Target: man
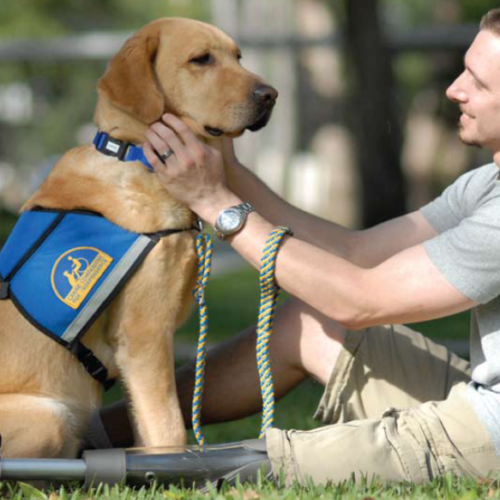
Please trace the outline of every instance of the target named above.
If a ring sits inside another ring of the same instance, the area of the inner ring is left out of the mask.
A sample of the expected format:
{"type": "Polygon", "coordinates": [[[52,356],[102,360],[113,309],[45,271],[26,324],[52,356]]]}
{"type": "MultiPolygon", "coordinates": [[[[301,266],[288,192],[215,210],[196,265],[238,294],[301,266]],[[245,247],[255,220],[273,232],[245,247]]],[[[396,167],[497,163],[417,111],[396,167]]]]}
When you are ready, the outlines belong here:
{"type": "MultiPolygon", "coordinates": [[[[378,476],[386,480],[427,481],[446,472],[483,477],[500,467],[500,180],[500,9],[493,9],[482,19],[480,31],[465,56],[465,69],[446,93],[461,108],[459,131],[462,141],[488,149],[495,162],[463,175],[438,198],[420,210],[364,231],[352,231],[298,210],[276,196],[236,160],[230,140],[224,143],[223,154],[200,142],[181,121],[168,114],[148,131],[145,152],[167,190],[212,226],[223,210],[249,201],[255,208],[239,231],[227,236],[227,242],[257,269],[264,243],[273,226],[287,224],[296,235],[285,240],[278,255],[276,275],[277,283],[294,297],[277,312],[271,346],[271,363],[278,398],[310,375],[327,386],[316,416],[329,426],[309,432],[270,430],[265,439],[274,474],[283,473],[287,481],[341,481],[355,475],[378,476]],[[432,319],[471,309],[472,313],[471,332],[471,367],[464,361],[401,324],[432,319]],[[169,156],[164,165],[152,151],[169,156]]],[[[260,394],[254,359],[255,331],[251,328],[217,348],[208,359],[203,421],[212,422],[241,417],[260,410],[260,394]]],[[[179,372],[179,392],[188,419],[193,370],[188,366],[179,372]]]]}

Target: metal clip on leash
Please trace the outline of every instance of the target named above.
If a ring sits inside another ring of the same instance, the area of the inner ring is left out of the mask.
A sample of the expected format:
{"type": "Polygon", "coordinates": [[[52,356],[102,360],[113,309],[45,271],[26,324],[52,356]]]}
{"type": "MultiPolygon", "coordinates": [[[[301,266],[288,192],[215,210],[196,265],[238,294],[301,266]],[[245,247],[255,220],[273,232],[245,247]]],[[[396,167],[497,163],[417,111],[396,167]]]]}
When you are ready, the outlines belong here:
{"type": "Polygon", "coordinates": [[[196,248],[198,256],[198,278],[193,294],[198,305],[200,322],[196,361],[194,390],[192,404],[192,425],[194,434],[198,444],[202,450],[205,450],[206,443],[201,428],[201,407],[204,385],[204,377],[206,358],[206,348],[208,329],[208,317],[205,296],[205,288],[209,278],[211,269],[211,262],[213,247],[211,238],[207,233],[201,232],[196,239],[196,248]]]}
{"type": "Polygon", "coordinates": [[[263,250],[260,269],[260,303],[257,330],[257,363],[262,396],[263,404],[263,410],[260,437],[264,437],[266,430],[272,427],[274,418],[275,400],[269,354],[269,343],[272,332],[275,309],[280,289],[275,283],[275,266],[280,244],[285,235],[291,235],[292,231],[287,227],[280,226],[274,229],[269,235],[263,250]]]}

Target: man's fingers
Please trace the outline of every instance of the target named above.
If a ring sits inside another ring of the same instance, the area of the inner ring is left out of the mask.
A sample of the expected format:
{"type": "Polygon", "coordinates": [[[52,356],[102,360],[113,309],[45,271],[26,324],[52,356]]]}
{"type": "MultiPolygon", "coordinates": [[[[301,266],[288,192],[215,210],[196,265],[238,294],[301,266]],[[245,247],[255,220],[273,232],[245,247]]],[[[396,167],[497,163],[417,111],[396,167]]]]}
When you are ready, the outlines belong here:
{"type": "Polygon", "coordinates": [[[162,118],[165,124],[173,130],[182,140],[186,147],[186,157],[182,158],[189,164],[188,156],[197,164],[204,164],[209,150],[207,146],[199,140],[186,124],[176,117],[166,113],[162,118]]]}
{"type": "MultiPolygon", "coordinates": [[[[172,149],[176,155],[182,155],[185,147],[177,135],[173,130],[166,126],[162,124],[157,122],[151,126],[152,130],[163,144],[166,149],[172,149]]],[[[164,153],[165,149],[162,150],[157,148],[155,144],[153,144],[157,150],[160,155],[164,153]]]]}
{"type": "Polygon", "coordinates": [[[168,146],[153,130],[148,130],[146,133],[146,138],[148,142],[156,152],[160,155],[168,148],[168,146]]]}
{"type": "Polygon", "coordinates": [[[154,151],[149,143],[146,142],[143,147],[143,150],[147,160],[153,167],[157,172],[159,171],[163,171],[166,169],[165,165],[154,151]]]}
{"type": "Polygon", "coordinates": [[[201,145],[200,141],[196,137],[189,127],[181,120],[173,115],[169,114],[165,114],[162,118],[163,122],[171,128],[179,135],[186,146],[201,145]]]}

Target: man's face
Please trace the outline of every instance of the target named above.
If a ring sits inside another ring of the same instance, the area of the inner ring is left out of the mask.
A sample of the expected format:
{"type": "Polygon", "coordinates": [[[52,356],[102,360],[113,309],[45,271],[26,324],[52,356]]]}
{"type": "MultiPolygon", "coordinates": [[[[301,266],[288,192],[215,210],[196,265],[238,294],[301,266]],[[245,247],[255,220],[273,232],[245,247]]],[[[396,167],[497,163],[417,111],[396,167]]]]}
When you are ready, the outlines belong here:
{"type": "Polygon", "coordinates": [[[500,37],[494,33],[486,30],[481,30],[467,52],[465,58],[465,68],[463,72],[452,84],[446,92],[447,97],[458,104],[462,112],[459,123],[459,136],[466,144],[484,147],[495,153],[500,151],[500,37]]]}

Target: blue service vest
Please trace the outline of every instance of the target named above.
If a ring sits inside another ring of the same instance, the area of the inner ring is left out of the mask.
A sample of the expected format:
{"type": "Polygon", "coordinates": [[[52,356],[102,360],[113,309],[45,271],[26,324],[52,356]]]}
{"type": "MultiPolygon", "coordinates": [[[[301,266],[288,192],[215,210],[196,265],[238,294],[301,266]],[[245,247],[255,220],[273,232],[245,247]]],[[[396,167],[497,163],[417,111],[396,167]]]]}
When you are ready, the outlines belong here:
{"type": "Polygon", "coordinates": [[[107,371],[91,351],[80,342],[81,338],[124,285],[161,237],[178,232],[192,229],[167,230],[152,234],[138,234],[123,229],[96,213],[80,211],[60,211],[45,209],[36,209],[22,214],[0,253],[0,299],[11,299],[23,316],[42,332],[74,353],[92,376],[106,385],[107,371]]]}

